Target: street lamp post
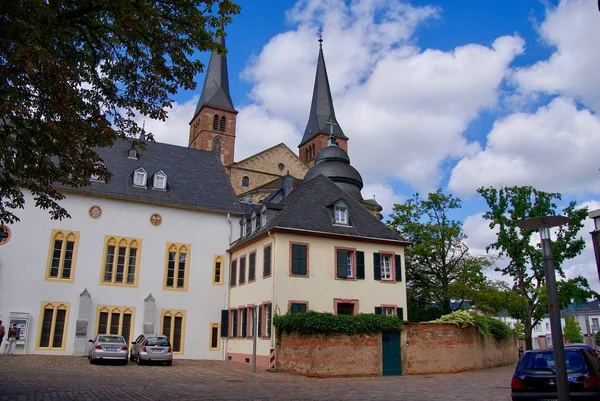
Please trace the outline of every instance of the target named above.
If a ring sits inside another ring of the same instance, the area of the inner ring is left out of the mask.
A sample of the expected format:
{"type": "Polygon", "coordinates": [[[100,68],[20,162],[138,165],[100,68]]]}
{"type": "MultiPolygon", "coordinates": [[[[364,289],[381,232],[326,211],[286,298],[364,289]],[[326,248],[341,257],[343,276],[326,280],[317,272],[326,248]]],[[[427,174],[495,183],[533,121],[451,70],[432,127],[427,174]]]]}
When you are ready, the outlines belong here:
{"type": "Polygon", "coordinates": [[[522,221],[518,225],[521,229],[534,230],[538,230],[540,234],[547,293],[548,306],[550,319],[552,338],[552,343],[554,355],[557,380],[558,396],[560,401],[569,401],[570,397],[569,390],[561,323],[560,308],[558,300],[558,293],[555,275],[555,268],[550,235],[550,228],[563,225],[569,223],[569,218],[564,216],[544,216],[527,219],[522,221]]]}

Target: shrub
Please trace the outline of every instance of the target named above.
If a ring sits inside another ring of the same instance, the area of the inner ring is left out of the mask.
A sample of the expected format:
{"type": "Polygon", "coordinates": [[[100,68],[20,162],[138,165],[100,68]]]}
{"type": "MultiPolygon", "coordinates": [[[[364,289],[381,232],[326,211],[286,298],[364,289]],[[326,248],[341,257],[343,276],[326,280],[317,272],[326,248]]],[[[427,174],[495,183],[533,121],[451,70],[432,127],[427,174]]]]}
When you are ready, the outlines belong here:
{"type": "Polygon", "coordinates": [[[334,315],[330,313],[314,312],[306,312],[274,316],[273,323],[278,332],[287,332],[285,333],[297,332],[302,335],[319,334],[344,333],[350,335],[380,332],[384,330],[391,330],[399,328],[399,319],[394,316],[389,316],[373,314],[345,315],[334,315]]]}
{"type": "Polygon", "coordinates": [[[486,315],[476,314],[463,310],[459,310],[443,316],[438,319],[433,321],[433,323],[441,323],[454,324],[458,325],[462,328],[473,326],[475,326],[480,334],[484,336],[488,336],[492,335],[499,340],[509,338],[511,330],[509,326],[500,320],[486,315]]]}

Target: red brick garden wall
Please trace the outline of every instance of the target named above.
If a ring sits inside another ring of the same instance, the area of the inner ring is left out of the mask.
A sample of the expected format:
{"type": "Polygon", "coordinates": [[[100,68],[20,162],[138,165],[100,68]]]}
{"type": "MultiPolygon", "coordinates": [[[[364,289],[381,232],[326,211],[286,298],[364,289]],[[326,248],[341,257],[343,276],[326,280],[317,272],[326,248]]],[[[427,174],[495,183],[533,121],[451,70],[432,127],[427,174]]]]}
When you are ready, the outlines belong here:
{"type": "Polygon", "coordinates": [[[506,340],[497,340],[492,337],[484,337],[478,334],[475,327],[462,328],[458,326],[449,324],[423,324],[408,324],[404,326],[406,333],[406,344],[403,344],[403,351],[406,355],[404,362],[404,374],[450,373],[508,365],[516,363],[518,359],[518,352],[516,340],[512,337],[506,340]]]}
{"type": "Polygon", "coordinates": [[[280,344],[277,349],[277,369],[286,372],[312,377],[344,377],[367,376],[378,376],[382,374],[381,360],[382,356],[381,334],[361,335],[349,336],[344,334],[318,335],[303,336],[296,333],[286,334],[282,332],[280,344]]]}

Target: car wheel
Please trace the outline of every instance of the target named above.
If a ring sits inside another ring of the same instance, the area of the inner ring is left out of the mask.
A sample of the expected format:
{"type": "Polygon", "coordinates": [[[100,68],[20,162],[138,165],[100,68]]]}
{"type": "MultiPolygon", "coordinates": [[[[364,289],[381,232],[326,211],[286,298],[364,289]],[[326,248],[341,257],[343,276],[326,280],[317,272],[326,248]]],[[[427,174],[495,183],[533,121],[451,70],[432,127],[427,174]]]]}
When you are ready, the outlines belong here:
{"type": "Polygon", "coordinates": [[[166,366],[172,366],[172,361],[167,361],[166,364],[166,366]]]}
{"type": "Polygon", "coordinates": [[[136,361],[137,365],[142,365],[143,363],[143,362],[140,358],[139,353],[136,358],[136,361]]]}
{"type": "Polygon", "coordinates": [[[123,361],[123,365],[127,365],[128,363],[128,359],[126,359],[123,361]]]}
{"type": "Polygon", "coordinates": [[[89,363],[92,364],[96,363],[95,362],[95,360],[94,359],[90,357],[89,359],[89,363]]]}

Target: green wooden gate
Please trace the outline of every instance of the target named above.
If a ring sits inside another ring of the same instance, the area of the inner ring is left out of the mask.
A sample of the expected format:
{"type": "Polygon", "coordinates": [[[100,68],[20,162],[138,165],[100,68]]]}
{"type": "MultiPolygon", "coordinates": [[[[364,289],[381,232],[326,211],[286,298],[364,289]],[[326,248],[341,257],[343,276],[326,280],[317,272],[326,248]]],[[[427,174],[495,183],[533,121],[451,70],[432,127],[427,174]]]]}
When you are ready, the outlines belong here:
{"type": "Polygon", "coordinates": [[[383,370],[383,375],[401,375],[401,364],[400,341],[400,331],[384,331],[382,334],[382,348],[383,370]]]}

